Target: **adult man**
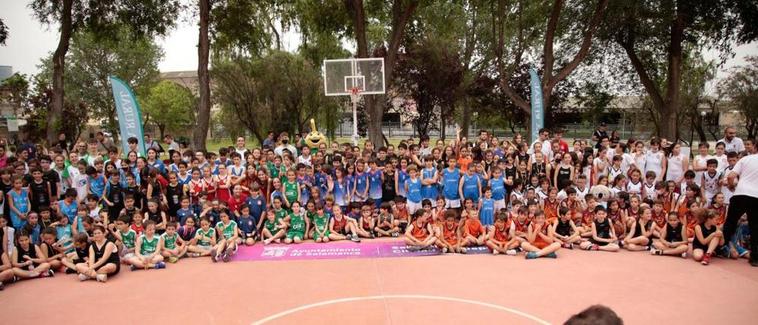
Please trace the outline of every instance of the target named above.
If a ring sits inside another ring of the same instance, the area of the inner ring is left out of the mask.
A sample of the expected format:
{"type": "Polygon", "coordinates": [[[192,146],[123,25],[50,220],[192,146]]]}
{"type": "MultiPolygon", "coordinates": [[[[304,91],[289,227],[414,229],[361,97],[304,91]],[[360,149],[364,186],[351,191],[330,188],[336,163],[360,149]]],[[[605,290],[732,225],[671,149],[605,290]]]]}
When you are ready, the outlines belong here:
{"type": "Polygon", "coordinates": [[[564,130],[559,128],[560,129],[555,130],[554,133],[554,139],[558,140],[559,144],[560,152],[565,153],[569,152],[569,148],[568,144],[564,139],[563,141],[562,136],[564,132],[564,130]]]}
{"type": "Polygon", "coordinates": [[[596,144],[599,144],[602,138],[605,137],[607,138],[608,136],[607,130],[607,126],[605,122],[601,122],[599,127],[595,130],[592,136],[592,140],[596,142],[596,144]]]}
{"type": "Polygon", "coordinates": [[[169,152],[173,150],[174,151],[178,151],[180,148],[179,144],[176,142],[174,140],[173,136],[166,134],[163,139],[165,145],[166,144],[168,146],[168,150],[169,152]]]}
{"type": "MultiPolygon", "coordinates": [[[[729,185],[733,185],[737,177],[740,177],[731,200],[723,230],[724,238],[728,240],[735,234],[737,223],[743,214],[747,214],[750,231],[753,234],[758,233],[758,211],[753,207],[758,206],[758,155],[753,154],[742,158],[736,164],[727,177],[727,181],[729,185]]],[[[750,261],[750,265],[758,267],[758,255],[751,254],[750,261]]],[[[758,252],[758,240],[751,240],[751,252],[758,252]]]]}
{"type": "Polygon", "coordinates": [[[269,131],[266,138],[263,141],[262,146],[265,147],[273,148],[275,146],[274,133],[273,131],[269,131]]]}
{"type": "Polygon", "coordinates": [[[538,136],[539,138],[533,142],[528,152],[531,154],[534,153],[534,146],[538,141],[542,143],[542,147],[541,151],[545,158],[549,160],[552,155],[552,149],[551,142],[549,138],[549,131],[545,128],[539,129],[538,136]]]}
{"type": "Polygon", "coordinates": [[[432,151],[431,147],[429,146],[430,140],[428,135],[422,135],[420,138],[420,144],[419,142],[420,148],[420,153],[422,157],[426,157],[427,155],[431,155],[432,151]]]}
{"type": "Polygon", "coordinates": [[[742,139],[736,136],[736,129],[733,127],[727,127],[724,132],[724,138],[718,141],[725,143],[725,152],[735,152],[739,153],[745,150],[745,147],[742,139]]]}
{"type": "Polygon", "coordinates": [[[282,156],[285,149],[289,151],[293,157],[296,157],[297,153],[296,149],[293,145],[289,144],[289,136],[287,132],[286,131],[280,133],[279,140],[281,144],[274,149],[274,153],[279,156],[282,156]]]}
{"type": "Polygon", "coordinates": [[[145,145],[145,149],[148,150],[152,148],[153,149],[159,154],[163,152],[163,149],[158,142],[151,137],[151,134],[147,133],[144,135],[145,145]]]}
{"type": "Polygon", "coordinates": [[[235,150],[240,156],[244,161],[245,155],[248,151],[249,150],[245,148],[246,142],[244,137],[239,137],[236,139],[235,150]]]}
{"type": "Polygon", "coordinates": [[[489,135],[487,131],[483,129],[480,129],[478,135],[477,147],[480,143],[484,142],[485,144],[485,148],[489,148],[489,135]]]}
{"type": "Polygon", "coordinates": [[[104,133],[102,131],[98,131],[100,132],[97,132],[95,138],[97,142],[97,149],[96,147],[97,152],[107,152],[108,149],[115,146],[114,142],[108,138],[106,138],[104,133]]]}

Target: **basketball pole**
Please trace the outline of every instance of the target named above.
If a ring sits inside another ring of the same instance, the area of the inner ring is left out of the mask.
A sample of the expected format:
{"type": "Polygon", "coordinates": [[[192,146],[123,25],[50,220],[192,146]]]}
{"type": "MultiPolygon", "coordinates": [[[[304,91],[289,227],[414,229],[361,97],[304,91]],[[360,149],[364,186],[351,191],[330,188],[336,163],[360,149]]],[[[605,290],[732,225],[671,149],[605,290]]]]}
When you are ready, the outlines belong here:
{"type": "Polygon", "coordinates": [[[357,108],[358,103],[360,96],[356,89],[352,89],[351,92],[352,111],[353,115],[353,133],[352,135],[353,145],[356,146],[358,145],[358,137],[359,139],[358,131],[357,108]]]}

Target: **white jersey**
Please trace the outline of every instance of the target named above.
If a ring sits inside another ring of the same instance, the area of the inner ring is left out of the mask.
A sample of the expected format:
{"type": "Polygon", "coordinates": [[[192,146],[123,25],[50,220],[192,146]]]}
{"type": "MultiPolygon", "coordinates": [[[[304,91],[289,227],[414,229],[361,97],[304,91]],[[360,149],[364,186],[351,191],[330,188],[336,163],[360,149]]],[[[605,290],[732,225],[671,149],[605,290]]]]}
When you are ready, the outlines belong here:
{"type": "Polygon", "coordinates": [[[665,180],[669,180],[676,181],[682,177],[686,168],[683,164],[686,157],[681,153],[675,156],[670,156],[667,162],[667,171],[665,180]]]}
{"type": "Polygon", "coordinates": [[[706,199],[710,202],[710,201],[716,193],[718,193],[720,189],[720,178],[721,174],[717,171],[712,177],[707,171],[703,173],[703,190],[705,194],[706,199]]]}
{"type": "Polygon", "coordinates": [[[657,192],[655,188],[655,183],[649,185],[646,181],[643,185],[644,196],[643,200],[645,198],[655,201],[657,197],[657,192]]]}
{"type": "Polygon", "coordinates": [[[712,157],[718,161],[717,170],[720,173],[724,171],[724,169],[728,166],[728,162],[727,157],[724,153],[724,155],[718,156],[719,155],[715,155],[712,157]]]}
{"type": "Polygon", "coordinates": [[[595,179],[592,181],[596,181],[599,177],[607,175],[607,165],[606,161],[598,157],[599,158],[594,158],[593,163],[593,167],[597,169],[595,170],[599,170],[599,171],[598,175],[594,175],[595,179]]]}
{"type": "Polygon", "coordinates": [[[634,158],[631,154],[625,153],[621,155],[622,159],[621,166],[622,171],[626,174],[630,168],[635,162],[634,163],[634,158]]]}
{"type": "MultiPolygon", "coordinates": [[[[722,186],[721,191],[724,194],[725,204],[729,205],[729,201],[734,194],[734,191],[730,190],[728,186],[722,186]]],[[[724,171],[723,171],[721,176],[723,178],[727,177],[734,167],[732,166],[727,166],[724,171]]],[[[739,181],[735,180],[735,184],[739,181]]]]}
{"type": "MultiPolygon", "coordinates": [[[[707,163],[706,164],[707,160],[712,159],[713,157],[709,155],[704,156],[698,155],[694,157],[694,166],[701,167],[706,167],[707,163]]],[[[696,176],[694,180],[696,184],[701,184],[703,171],[696,171],[696,176]]]]}
{"type": "Polygon", "coordinates": [[[613,166],[608,167],[609,183],[613,182],[617,176],[623,174],[623,169],[621,168],[617,169],[613,166]]]}
{"type": "Polygon", "coordinates": [[[246,168],[244,166],[240,166],[238,167],[234,165],[232,165],[228,167],[231,176],[236,177],[240,177],[244,175],[245,175],[246,168]]]}
{"type": "Polygon", "coordinates": [[[644,152],[640,154],[636,153],[633,156],[634,163],[639,170],[644,172],[645,170],[646,159],[646,155],[644,152]]]}
{"type": "Polygon", "coordinates": [[[580,200],[584,200],[585,197],[589,192],[590,187],[585,185],[584,189],[580,189],[579,187],[575,186],[574,185],[574,190],[575,188],[577,194],[577,198],[580,200]]]}
{"type": "Polygon", "coordinates": [[[639,180],[635,185],[631,180],[627,183],[627,187],[626,190],[630,195],[634,194],[640,196],[641,196],[642,192],[643,182],[639,180]]]}
{"type": "Polygon", "coordinates": [[[656,175],[656,179],[661,179],[663,169],[662,165],[664,157],[664,153],[660,151],[654,152],[650,151],[646,153],[645,174],[649,171],[653,171],[656,175]]]}

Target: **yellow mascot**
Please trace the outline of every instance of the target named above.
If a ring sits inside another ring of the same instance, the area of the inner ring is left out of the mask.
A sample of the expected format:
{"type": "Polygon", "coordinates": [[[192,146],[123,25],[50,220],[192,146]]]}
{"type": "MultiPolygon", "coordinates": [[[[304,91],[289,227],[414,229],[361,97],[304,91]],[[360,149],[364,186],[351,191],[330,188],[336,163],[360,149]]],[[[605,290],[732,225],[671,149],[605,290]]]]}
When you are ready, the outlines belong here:
{"type": "Polygon", "coordinates": [[[311,153],[318,151],[319,145],[323,144],[327,144],[327,139],[316,127],[315,120],[311,118],[310,122],[311,128],[311,132],[306,136],[305,140],[305,144],[311,149],[311,153]]]}

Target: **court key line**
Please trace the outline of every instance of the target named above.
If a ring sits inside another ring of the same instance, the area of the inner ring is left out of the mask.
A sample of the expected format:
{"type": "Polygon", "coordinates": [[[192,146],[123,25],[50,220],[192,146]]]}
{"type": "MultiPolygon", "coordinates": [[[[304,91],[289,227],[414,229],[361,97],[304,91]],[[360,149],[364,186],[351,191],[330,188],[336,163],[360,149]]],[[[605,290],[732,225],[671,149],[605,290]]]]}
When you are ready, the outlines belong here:
{"type": "Polygon", "coordinates": [[[457,302],[481,306],[495,309],[511,313],[531,320],[538,324],[546,325],[550,325],[550,323],[533,315],[511,308],[495,304],[473,300],[451,297],[423,295],[378,295],[374,296],[351,297],[324,301],[305,305],[280,312],[261,319],[252,323],[252,325],[261,325],[276,319],[284,317],[294,313],[313,308],[329,305],[349,302],[371,300],[398,299],[418,299],[435,300],[457,302]]]}

